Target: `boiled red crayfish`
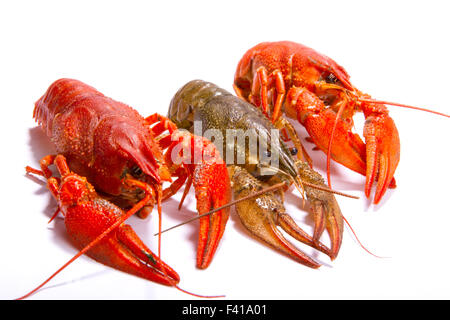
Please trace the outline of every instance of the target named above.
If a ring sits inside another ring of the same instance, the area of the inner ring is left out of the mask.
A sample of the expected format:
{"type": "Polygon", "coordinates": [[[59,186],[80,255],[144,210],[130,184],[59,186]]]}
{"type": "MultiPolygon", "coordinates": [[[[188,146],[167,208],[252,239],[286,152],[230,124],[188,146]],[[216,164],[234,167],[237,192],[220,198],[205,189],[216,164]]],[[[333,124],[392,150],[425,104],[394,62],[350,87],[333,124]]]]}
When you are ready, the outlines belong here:
{"type": "Polygon", "coordinates": [[[279,120],[282,110],[288,117],[298,120],[306,129],[312,142],[327,155],[327,166],[328,182],[330,186],[330,157],[336,161],[366,177],[365,194],[369,198],[373,184],[378,181],[373,201],[378,204],[388,188],[396,186],[394,174],[400,160],[400,141],[398,132],[385,104],[407,107],[449,116],[433,111],[388,102],[378,101],[363,93],[353,86],[346,71],[332,59],[303,45],[288,41],[260,43],[247,51],[238,64],[234,80],[234,89],[238,96],[260,108],[274,123],[279,120]],[[356,112],[362,112],[365,117],[364,134],[365,144],[359,135],[352,132],[353,124],[353,116],[356,112]]]}
{"type": "MultiPolygon", "coordinates": [[[[228,203],[231,196],[227,168],[221,160],[196,163],[172,163],[172,152],[164,153],[165,149],[172,150],[175,144],[189,144],[189,149],[184,148],[183,152],[201,153],[209,152],[208,158],[221,157],[208,140],[190,135],[180,135],[175,138],[162,134],[170,124],[157,114],[144,118],[130,107],[105,96],[92,87],[74,79],[61,79],[54,82],[36,103],[33,116],[54,143],[58,155],[62,155],[66,160],[54,155],[44,157],[41,161],[41,171],[29,168],[28,172],[40,173],[48,179],[50,190],[58,200],[59,208],[66,216],[66,229],[78,247],[90,247],[108,234],[123,234],[122,227],[116,224],[117,229],[103,230],[111,224],[137,212],[140,217],[145,218],[156,203],[161,216],[161,202],[175,193],[187,179],[195,186],[198,212],[203,213],[228,203]],[[55,162],[62,175],[61,183],[56,183],[48,166],[55,162]],[[170,182],[174,178],[178,179],[163,191],[162,185],[164,181],[170,182]],[[76,203],[69,215],[67,203],[76,203]],[[77,205],[85,199],[85,193],[88,198],[86,206],[77,205]],[[93,187],[102,194],[103,200],[94,192],[93,187]],[[127,213],[120,212],[118,208],[127,209],[127,213]],[[67,219],[75,215],[80,219],[67,219]],[[104,222],[107,216],[110,222],[104,222]],[[112,207],[112,202],[119,206],[112,207]]],[[[224,229],[229,213],[229,207],[202,219],[200,226],[197,256],[197,267],[206,268],[211,262],[224,229]]],[[[102,246],[95,249],[95,260],[135,275],[136,261],[118,253],[126,247],[133,252],[137,260],[148,259],[150,254],[133,232],[135,242],[119,239],[122,247],[102,246]],[[145,257],[133,251],[130,245],[143,253],[145,257]]],[[[171,286],[178,281],[178,276],[169,272],[173,279],[168,281],[167,270],[172,270],[158,261],[161,247],[159,242],[157,264],[151,267],[163,277],[153,277],[153,281],[171,286]]],[[[139,273],[143,277],[149,279],[147,275],[139,273]]]]}

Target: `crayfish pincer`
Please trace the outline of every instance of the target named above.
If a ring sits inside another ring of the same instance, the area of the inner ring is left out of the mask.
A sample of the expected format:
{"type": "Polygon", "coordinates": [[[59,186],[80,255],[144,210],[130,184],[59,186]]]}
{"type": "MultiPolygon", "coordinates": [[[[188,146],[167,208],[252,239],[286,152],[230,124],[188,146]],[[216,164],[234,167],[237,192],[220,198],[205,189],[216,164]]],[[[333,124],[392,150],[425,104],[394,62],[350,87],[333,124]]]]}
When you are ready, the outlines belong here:
{"type": "Polygon", "coordinates": [[[119,207],[99,196],[92,185],[86,179],[70,171],[65,157],[61,155],[48,156],[42,162],[41,171],[27,166],[27,173],[40,175],[47,178],[47,186],[51,193],[58,203],[58,210],[63,214],[67,231],[72,241],[81,251],[65,265],[39,286],[20,299],[25,298],[34,293],[49,281],[61,270],[71,262],[84,253],[90,257],[104,264],[114,268],[157,283],[170,286],[176,285],[180,280],[179,276],[171,267],[166,264],[143,243],[131,227],[123,222],[146,203],[151,194],[144,184],[138,180],[128,179],[127,184],[147,190],[146,195],[134,209],[126,213],[119,207]],[[53,164],[56,166],[61,176],[60,178],[52,177],[48,166],[53,164]]]}
{"type": "Polygon", "coordinates": [[[176,93],[171,102],[169,110],[169,118],[179,127],[211,138],[227,163],[234,192],[235,198],[239,199],[252,194],[266,187],[285,182],[285,189],[293,183],[310,201],[315,223],[313,236],[309,235],[299,227],[289,215],[285,213],[283,202],[283,192],[272,192],[245,200],[236,205],[236,210],[243,224],[251,234],[297,261],[310,267],[317,268],[320,264],[290,243],[277,228],[277,225],[296,239],[328,255],[333,259],[337,256],[342,242],[343,226],[343,217],[333,194],[305,185],[317,185],[326,188],[323,178],[301,159],[301,150],[297,150],[296,160],[278,134],[280,128],[276,128],[259,109],[211,83],[200,80],[194,80],[186,84],[176,93]],[[326,228],[330,237],[331,249],[324,245],[319,239],[326,228]],[[257,143],[252,145],[252,141],[257,143]]]}
{"type": "MultiPolygon", "coordinates": [[[[79,216],[86,215],[86,219],[70,220],[78,226],[66,229],[76,240],[78,246],[92,247],[98,240],[91,231],[99,230],[98,237],[105,237],[110,233],[121,234],[125,232],[116,223],[113,228],[100,231],[107,226],[102,219],[89,219],[88,217],[106,217],[121,221],[132,214],[137,213],[140,218],[145,218],[156,204],[159,212],[159,228],[161,232],[161,203],[170,197],[188,181],[188,186],[193,185],[196,191],[197,207],[200,214],[227,204],[231,198],[231,190],[226,166],[221,160],[195,163],[181,161],[176,163],[172,161],[172,150],[179,145],[190,145],[189,149],[183,148],[184,153],[194,153],[202,155],[204,149],[208,150],[209,158],[221,157],[208,140],[188,134],[178,135],[172,139],[172,135],[176,130],[176,126],[166,118],[156,114],[145,118],[129,106],[105,96],[94,88],[75,79],[59,79],[53,83],[35,105],[33,116],[54,144],[57,154],[44,157],[40,162],[41,170],[31,169],[27,171],[40,174],[51,181],[49,188],[58,200],[60,212],[65,213],[62,200],[68,194],[64,191],[57,191],[49,165],[63,162],[59,156],[63,156],[66,168],[61,173],[63,177],[58,189],[71,185],[68,180],[85,178],[87,189],[95,188],[99,194],[93,192],[88,204],[88,208],[78,205],[73,208],[79,216]],[[83,229],[89,236],[74,236],[78,232],[83,233],[83,229]],[[172,183],[163,190],[163,182],[172,183]],[[122,214],[118,208],[128,211],[122,214]]],[[[211,262],[223,233],[230,209],[226,207],[203,219],[200,227],[197,254],[197,267],[206,268],[211,262]]],[[[97,252],[95,259],[105,264],[132,274],[142,276],[134,271],[135,263],[122,253],[122,249],[112,246],[100,246],[89,250],[97,252]]],[[[128,237],[118,239],[142,253],[132,252],[139,260],[156,258],[145,250],[139,250],[141,241],[133,234],[128,237]]],[[[167,282],[165,277],[153,279],[159,283],[174,285],[179,277],[174,275],[173,281],[167,282]]],[[[86,192],[71,194],[75,201],[83,202],[86,192]]],[[[159,236],[157,259],[155,261],[159,264],[161,237],[159,236]]],[[[164,274],[169,268],[165,266],[159,269],[164,274]]]]}

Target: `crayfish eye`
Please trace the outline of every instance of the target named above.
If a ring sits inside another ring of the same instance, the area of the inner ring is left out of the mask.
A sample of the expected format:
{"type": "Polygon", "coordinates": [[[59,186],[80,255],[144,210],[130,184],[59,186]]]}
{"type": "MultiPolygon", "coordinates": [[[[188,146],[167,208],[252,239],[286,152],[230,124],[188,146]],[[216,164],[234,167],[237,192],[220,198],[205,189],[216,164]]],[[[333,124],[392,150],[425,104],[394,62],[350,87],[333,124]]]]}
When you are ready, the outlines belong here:
{"type": "Polygon", "coordinates": [[[138,166],[136,165],[131,168],[130,173],[135,177],[139,177],[143,175],[143,173],[142,169],[138,166]]]}
{"type": "Polygon", "coordinates": [[[326,83],[335,84],[338,80],[336,76],[332,73],[330,73],[325,79],[326,83]]]}

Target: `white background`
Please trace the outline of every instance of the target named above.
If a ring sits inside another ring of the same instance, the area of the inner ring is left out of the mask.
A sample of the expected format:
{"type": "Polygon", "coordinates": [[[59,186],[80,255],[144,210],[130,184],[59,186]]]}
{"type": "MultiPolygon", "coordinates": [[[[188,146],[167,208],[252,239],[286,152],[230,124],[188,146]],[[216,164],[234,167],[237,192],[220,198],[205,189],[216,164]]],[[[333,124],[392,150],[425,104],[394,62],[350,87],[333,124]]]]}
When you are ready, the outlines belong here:
{"type": "MultiPolygon", "coordinates": [[[[50,224],[46,223],[57,206],[43,184],[24,175],[26,165],[37,167],[39,158],[54,151],[48,140],[31,118],[34,103],[54,80],[63,77],[72,77],[91,85],[110,97],[129,104],[145,115],[157,112],[165,114],[172,96],[187,81],[203,78],[231,91],[236,65],[246,50],[262,41],[290,40],[307,45],[331,57],[347,69],[355,86],[375,97],[450,113],[448,98],[450,67],[448,4],[444,1],[377,1],[369,4],[361,1],[276,1],[170,1],[162,2],[72,1],[18,1],[0,4],[0,77],[2,157],[0,260],[0,299],[17,298],[35,287],[76,253],[66,235],[62,217],[50,224]]],[[[364,178],[333,163],[333,187],[360,196],[360,200],[338,198],[343,213],[350,222],[364,244],[374,253],[388,258],[377,258],[365,252],[346,227],[342,248],[337,259],[332,262],[322,255],[314,256],[325,264],[318,270],[311,270],[267,248],[248,236],[233,213],[213,262],[206,271],[195,269],[197,222],[163,235],[163,259],[181,274],[180,287],[199,294],[225,294],[228,299],[448,299],[450,281],[448,185],[449,137],[448,118],[391,106],[390,110],[401,136],[401,160],[396,173],[398,189],[389,190],[380,205],[372,206],[363,196],[364,178]]],[[[54,279],[31,299],[191,299],[189,295],[108,268],[83,256],[54,279]]],[[[195,201],[192,191],[181,212],[176,210],[180,193],[164,207],[163,227],[168,227],[195,215],[195,201]]],[[[157,226],[156,214],[144,221],[131,217],[130,222],[145,242],[156,250],[157,239],[152,236],[157,226]]],[[[290,213],[306,230],[311,231],[311,224],[295,195],[287,194],[286,205],[290,213]]],[[[318,152],[311,152],[318,170],[323,173],[325,155],[318,152]]]]}

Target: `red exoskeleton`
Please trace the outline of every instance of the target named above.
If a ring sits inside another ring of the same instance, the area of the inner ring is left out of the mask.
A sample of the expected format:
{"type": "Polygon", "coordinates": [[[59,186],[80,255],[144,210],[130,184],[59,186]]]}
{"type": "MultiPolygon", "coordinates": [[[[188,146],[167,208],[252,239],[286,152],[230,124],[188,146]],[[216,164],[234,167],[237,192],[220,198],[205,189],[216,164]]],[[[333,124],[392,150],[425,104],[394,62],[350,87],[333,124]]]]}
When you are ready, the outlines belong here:
{"type": "Polygon", "coordinates": [[[122,209],[97,194],[94,188],[86,179],[70,171],[65,157],[61,155],[53,156],[46,156],[42,161],[42,170],[37,170],[30,167],[26,168],[28,173],[44,176],[47,180],[47,187],[58,203],[58,210],[63,214],[67,231],[72,241],[81,251],[42,284],[22,298],[26,297],[35,292],[48,282],[61,270],[84,253],[96,260],[109,266],[154,282],[174,287],[180,280],[179,275],[170,267],[159,259],[140,239],[129,225],[124,224],[124,221],[146,205],[152,195],[152,190],[143,182],[129,177],[124,182],[130,189],[137,188],[144,190],[145,195],[132,209],[125,213],[122,209]],[[60,178],[54,177],[47,166],[55,164],[60,174],[60,178]]]}
{"type": "MultiPolygon", "coordinates": [[[[61,79],[54,82],[36,103],[33,116],[55,145],[57,155],[46,156],[40,161],[41,170],[27,168],[27,172],[43,175],[48,181],[48,186],[58,202],[59,209],[65,216],[67,230],[76,246],[82,248],[82,253],[105,237],[117,239],[109,246],[101,245],[86,252],[98,261],[123,271],[149,279],[149,273],[156,274],[151,280],[161,284],[174,285],[179,281],[178,275],[160,260],[160,241],[157,256],[150,252],[129,227],[121,225],[126,218],[136,212],[144,219],[156,203],[161,216],[161,202],[175,193],[187,181],[194,186],[197,202],[197,208],[200,214],[228,203],[232,198],[227,169],[223,161],[207,161],[199,163],[173,163],[172,152],[175,145],[186,144],[189,148],[182,148],[181,152],[208,154],[208,159],[220,160],[220,155],[208,140],[188,134],[173,136],[176,126],[157,114],[144,118],[130,107],[105,96],[92,87],[74,79],[61,79]],[[54,178],[48,166],[55,163],[61,174],[61,179],[54,178]],[[163,182],[171,182],[172,178],[178,178],[169,187],[163,190],[163,182]],[[136,264],[146,264],[141,273],[135,271],[136,264]],[[151,256],[155,262],[150,267],[147,263],[151,256]],[[121,253],[129,252],[132,258],[121,253]],[[169,129],[170,134],[161,134],[169,129]]],[[[223,233],[229,213],[229,207],[206,217],[201,218],[197,256],[197,268],[205,268],[210,264],[223,233]]]]}
{"type": "MultiPolygon", "coordinates": [[[[373,201],[377,205],[388,188],[396,186],[394,174],[400,160],[400,141],[398,131],[384,104],[415,108],[395,103],[378,101],[363,93],[353,86],[346,71],[332,59],[303,45],[288,41],[260,43],[247,51],[238,64],[234,80],[234,88],[238,96],[260,108],[274,123],[279,120],[283,111],[289,117],[297,120],[306,128],[311,140],[321,150],[327,154],[327,164],[328,182],[330,186],[330,158],[359,173],[366,176],[365,191],[366,197],[370,196],[373,183],[378,181],[373,201]],[[353,124],[353,115],[357,112],[362,112],[365,118],[364,133],[365,143],[359,135],[352,132],[353,124]]],[[[441,113],[419,108],[415,109],[431,112],[449,117],[441,113]]]]}

